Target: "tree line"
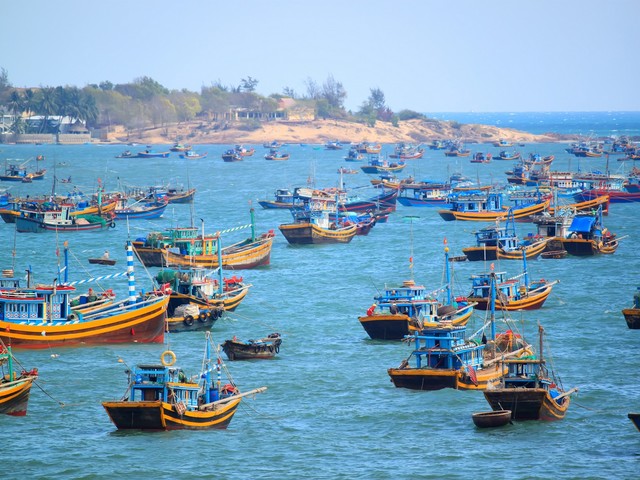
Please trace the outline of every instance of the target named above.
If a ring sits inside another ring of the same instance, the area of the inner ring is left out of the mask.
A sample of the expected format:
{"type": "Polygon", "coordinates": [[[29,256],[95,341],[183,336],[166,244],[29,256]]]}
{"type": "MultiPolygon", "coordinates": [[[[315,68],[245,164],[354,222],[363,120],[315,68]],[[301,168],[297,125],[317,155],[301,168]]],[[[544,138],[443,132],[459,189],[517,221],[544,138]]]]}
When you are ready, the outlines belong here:
{"type": "Polygon", "coordinates": [[[369,96],[356,112],[347,111],[344,106],[347,93],[343,85],[330,74],[322,84],[308,78],[305,82],[306,93],[299,94],[289,87],[285,87],[282,92],[264,96],[255,92],[260,81],[251,77],[242,78],[238,85],[225,85],[218,81],[202,87],[199,93],[187,89],[170,90],[152,78],[144,76],[127,83],[117,84],[107,81],[82,87],[72,86],[17,88],[11,84],[7,70],[0,68],[0,111],[14,115],[14,120],[11,128],[14,133],[49,133],[57,127],[47,120],[53,116],[67,116],[82,121],[89,128],[101,128],[113,125],[122,125],[129,130],[144,128],[149,126],[158,127],[172,123],[192,121],[197,119],[210,120],[217,114],[228,112],[234,109],[244,109],[265,114],[276,112],[278,108],[278,101],[283,98],[293,98],[298,103],[313,109],[316,118],[352,120],[374,126],[377,121],[390,122],[397,125],[398,120],[424,117],[419,113],[408,110],[395,113],[386,105],[385,95],[380,88],[371,88],[369,96]],[[26,122],[25,118],[42,117],[41,122],[26,122]]]}

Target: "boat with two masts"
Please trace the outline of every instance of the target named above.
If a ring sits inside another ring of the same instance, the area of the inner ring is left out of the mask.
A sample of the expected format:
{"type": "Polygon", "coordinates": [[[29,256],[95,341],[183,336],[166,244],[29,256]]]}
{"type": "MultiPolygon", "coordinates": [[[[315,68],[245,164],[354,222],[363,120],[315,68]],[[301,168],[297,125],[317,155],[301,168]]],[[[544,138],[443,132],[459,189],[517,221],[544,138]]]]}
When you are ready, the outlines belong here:
{"type": "Polygon", "coordinates": [[[4,414],[12,416],[25,416],[27,412],[29,398],[32,385],[37,378],[39,371],[35,368],[29,371],[23,370],[19,373],[15,367],[16,360],[13,355],[11,345],[6,345],[0,338],[0,414],[4,414]]]}

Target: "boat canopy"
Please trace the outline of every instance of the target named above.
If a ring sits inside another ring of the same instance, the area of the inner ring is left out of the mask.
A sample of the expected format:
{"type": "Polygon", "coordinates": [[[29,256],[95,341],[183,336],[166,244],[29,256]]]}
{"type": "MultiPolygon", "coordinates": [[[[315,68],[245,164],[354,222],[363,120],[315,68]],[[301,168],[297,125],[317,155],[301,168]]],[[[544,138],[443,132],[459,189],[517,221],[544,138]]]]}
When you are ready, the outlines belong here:
{"type": "Polygon", "coordinates": [[[596,218],[591,216],[587,217],[575,217],[573,220],[569,229],[570,231],[582,233],[587,233],[591,232],[592,227],[596,221],[596,218]]]}

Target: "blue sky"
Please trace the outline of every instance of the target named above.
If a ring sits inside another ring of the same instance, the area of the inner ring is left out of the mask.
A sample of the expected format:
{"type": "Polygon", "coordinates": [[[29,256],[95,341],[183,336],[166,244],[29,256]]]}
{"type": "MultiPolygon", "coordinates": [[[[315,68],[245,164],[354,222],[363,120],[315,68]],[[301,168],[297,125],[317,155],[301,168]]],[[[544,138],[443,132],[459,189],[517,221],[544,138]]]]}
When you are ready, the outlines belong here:
{"type": "Polygon", "coordinates": [[[344,86],[348,95],[344,106],[355,111],[368,98],[371,88],[381,88],[391,110],[411,109],[423,112],[456,111],[640,111],[638,48],[640,44],[640,0],[315,0],[250,0],[223,2],[216,0],[112,0],[103,2],[33,0],[4,2],[0,15],[0,30],[5,40],[0,58],[0,67],[7,69],[10,81],[17,87],[71,85],[82,86],[107,80],[120,84],[147,75],[169,88],[196,90],[219,81],[226,85],[237,85],[248,76],[258,80],[258,94],[282,93],[284,86],[303,94],[309,78],[321,85],[330,75],[344,86]]]}

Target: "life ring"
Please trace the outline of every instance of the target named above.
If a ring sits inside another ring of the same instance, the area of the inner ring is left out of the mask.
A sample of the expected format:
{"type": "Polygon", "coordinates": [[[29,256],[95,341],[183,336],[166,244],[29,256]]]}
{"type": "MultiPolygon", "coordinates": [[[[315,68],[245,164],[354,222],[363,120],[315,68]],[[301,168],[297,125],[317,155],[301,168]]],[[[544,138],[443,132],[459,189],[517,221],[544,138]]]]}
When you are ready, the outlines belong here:
{"type": "Polygon", "coordinates": [[[67,321],[77,321],[78,319],[78,315],[76,313],[72,313],[67,316],[67,321]]]}
{"type": "Polygon", "coordinates": [[[174,352],[170,350],[166,350],[168,351],[164,351],[161,355],[161,361],[162,365],[166,367],[174,365],[176,361],[176,356],[174,352]],[[167,360],[166,358],[168,355],[169,359],[167,360]]]}
{"type": "Polygon", "coordinates": [[[207,313],[205,312],[201,312],[198,317],[198,321],[202,323],[206,323],[207,321],[207,313]]]}
{"type": "Polygon", "coordinates": [[[193,316],[189,315],[187,315],[184,319],[183,321],[185,325],[190,326],[191,326],[194,324],[194,320],[193,316]]]}

